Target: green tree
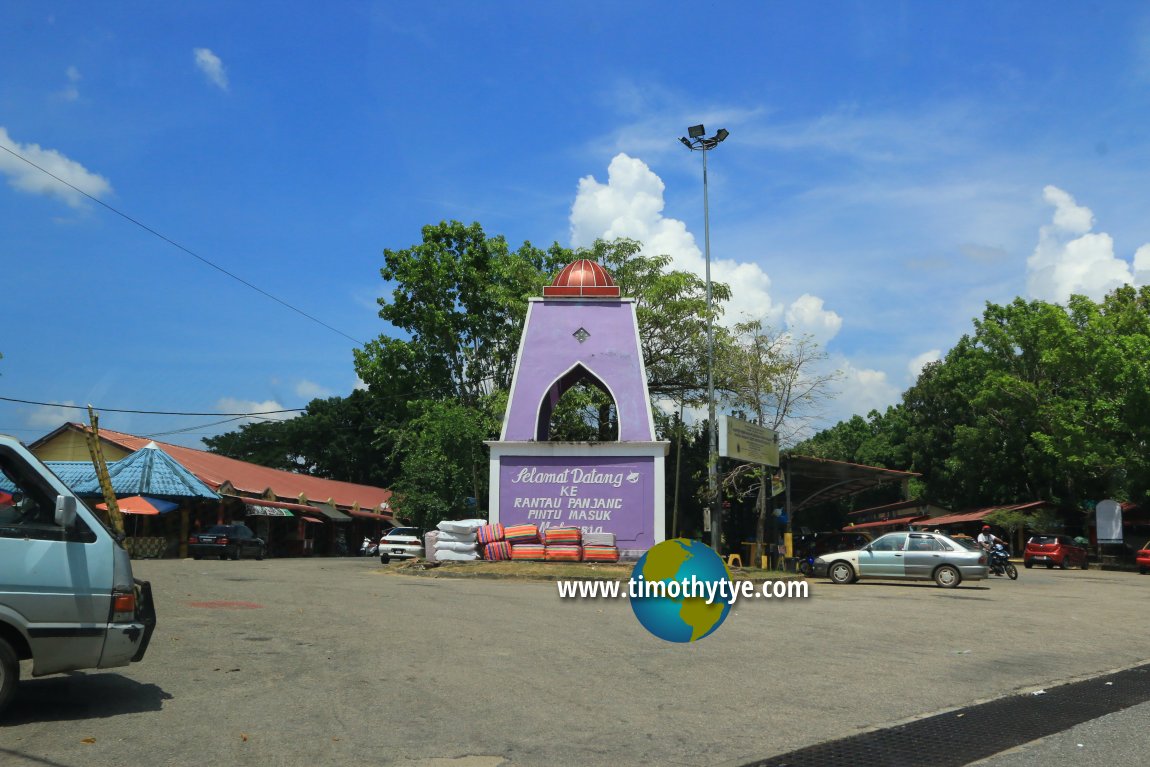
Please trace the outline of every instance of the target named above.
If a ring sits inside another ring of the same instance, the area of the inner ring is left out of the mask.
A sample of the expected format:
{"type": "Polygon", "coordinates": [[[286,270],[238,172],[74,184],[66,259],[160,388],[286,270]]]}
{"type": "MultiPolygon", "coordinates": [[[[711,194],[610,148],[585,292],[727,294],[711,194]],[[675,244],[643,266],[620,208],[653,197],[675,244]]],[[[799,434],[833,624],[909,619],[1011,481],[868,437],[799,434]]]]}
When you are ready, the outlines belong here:
{"type": "Polygon", "coordinates": [[[273,468],[355,483],[387,487],[395,475],[390,459],[391,445],[382,442],[377,431],[382,423],[394,423],[397,415],[394,407],[362,390],[356,390],[349,396],[313,400],[299,417],[281,421],[264,421],[245,424],[235,431],[203,439],[207,449],[211,452],[273,468]]]}
{"type": "MultiPolygon", "coordinates": [[[[723,382],[725,403],[754,422],[778,433],[780,443],[793,442],[796,435],[806,429],[810,418],[814,417],[823,403],[832,396],[831,385],[841,376],[837,371],[827,372],[819,368],[827,357],[811,337],[777,333],[756,320],[735,324],[729,345],[725,345],[718,364],[719,376],[723,382]]],[[[754,493],[757,499],[756,543],[763,542],[774,470],[760,465],[740,463],[725,475],[724,482],[740,496],[754,493]]]]}

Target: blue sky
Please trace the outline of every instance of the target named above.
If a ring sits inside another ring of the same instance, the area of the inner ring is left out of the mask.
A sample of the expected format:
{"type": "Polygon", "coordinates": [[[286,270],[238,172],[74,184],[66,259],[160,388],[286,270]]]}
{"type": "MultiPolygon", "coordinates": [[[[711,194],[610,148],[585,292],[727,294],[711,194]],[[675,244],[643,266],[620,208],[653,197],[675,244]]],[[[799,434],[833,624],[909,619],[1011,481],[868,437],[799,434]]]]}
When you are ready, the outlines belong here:
{"type": "MultiPolygon", "coordinates": [[[[0,35],[0,145],[42,165],[105,203],[336,329],[338,334],[275,303],[0,151],[0,254],[8,300],[0,344],[0,397],[128,409],[226,413],[301,407],[314,396],[347,395],[357,383],[350,348],[385,331],[374,300],[391,289],[379,277],[383,249],[414,245],[424,224],[459,218],[518,243],[585,245],[598,236],[631,236],[701,273],[703,233],[701,159],[676,141],[694,123],[732,134],[709,158],[714,275],[735,287],[729,316],[758,315],[777,328],[813,333],[844,375],[827,421],[895,403],[922,363],[946,353],[988,301],[1101,294],[1120,282],[1150,283],[1150,221],[1146,192],[1150,163],[1150,8],[1141,3],[1071,4],[1027,2],[627,3],[140,3],[89,4],[15,0],[6,4],[0,35]]],[[[188,444],[232,427],[220,416],[174,417],[103,413],[103,426],[188,444]]],[[[81,412],[0,401],[0,431],[32,440],[81,412]]]]}

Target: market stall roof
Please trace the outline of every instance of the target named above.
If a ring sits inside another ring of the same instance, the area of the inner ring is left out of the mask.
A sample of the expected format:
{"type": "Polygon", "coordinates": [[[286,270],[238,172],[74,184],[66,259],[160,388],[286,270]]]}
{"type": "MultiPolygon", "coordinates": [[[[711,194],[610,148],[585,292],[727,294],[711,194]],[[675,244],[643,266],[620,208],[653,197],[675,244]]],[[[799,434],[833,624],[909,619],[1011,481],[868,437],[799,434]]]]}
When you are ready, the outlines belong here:
{"type": "Polygon", "coordinates": [[[900,483],[920,475],[916,473],[830,460],[826,459],[788,454],[783,459],[786,480],[790,485],[790,494],[792,513],[891,483],[900,483]]]}
{"type": "MultiPolygon", "coordinates": [[[[144,495],[169,498],[203,498],[214,499],[219,496],[185,467],[154,444],[150,443],[146,447],[117,461],[108,463],[108,472],[114,492],[119,496],[144,495]]],[[[46,461],[46,465],[67,485],[80,495],[98,495],[102,494],[93,464],[89,461],[46,461]]]]}
{"type": "MultiPolygon", "coordinates": [[[[358,506],[364,509],[385,508],[391,497],[391,491],[383,488],[334,480],[265,467],[201,450],[168,443],[158,443],[163,451],[178,461],[211,488],[218,489],[226,484],[239,493],[248,494],[253,501],[270,489],[279,498],[298,498],[302,495],[311,500],[326,500],[341,508],[358,506]]],[[[127,451],[138,451],[148,443],[148,439],[108,429],[100,429],[100,436],[103,441],[127,451]]],[[[80,423],[68,423],[30,444],[32,452],[68,431],[84,434],[88,431],[87,425],[80,423]]]]}
{"type": "Polygon", "coordinates": [[[853,524],[842,528],[842,532],[850,532],[856,530],[870,530],[886,527],[891,527],[905,529],[911,525],[929,524],[933,521],[930,517],[912,515],[905,517],[853,524]]]}
{"type": "Polygon", "coordinates": [[[990,506],[929,519],[929,525],[949,525],[981,521],[989,514],[998,510],[1027,511],[1034,510],[1046,506],[1054,506],[1049,502],[1043,500],[1019,504],[990,506]]]}

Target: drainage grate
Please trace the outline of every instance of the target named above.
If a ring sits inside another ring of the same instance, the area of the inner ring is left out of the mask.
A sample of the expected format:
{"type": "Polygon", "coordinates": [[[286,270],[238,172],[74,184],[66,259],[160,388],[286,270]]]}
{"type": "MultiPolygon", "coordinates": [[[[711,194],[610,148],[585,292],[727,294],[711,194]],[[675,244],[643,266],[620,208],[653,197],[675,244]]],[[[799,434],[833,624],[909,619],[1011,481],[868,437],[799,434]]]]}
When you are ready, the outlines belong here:
{"type": "Polygon", "coordinates": [[[959,767],[1019,745],[1068,729],[1079,724],[1150,700],[1150,664],[1093,679],[1056,687],[1040,695],[1028,694],[1017,695],[889,728],[808,747],[760,761],[749,763],[746,767],[912,767],[924,764],[940,767],[959,767]]]}

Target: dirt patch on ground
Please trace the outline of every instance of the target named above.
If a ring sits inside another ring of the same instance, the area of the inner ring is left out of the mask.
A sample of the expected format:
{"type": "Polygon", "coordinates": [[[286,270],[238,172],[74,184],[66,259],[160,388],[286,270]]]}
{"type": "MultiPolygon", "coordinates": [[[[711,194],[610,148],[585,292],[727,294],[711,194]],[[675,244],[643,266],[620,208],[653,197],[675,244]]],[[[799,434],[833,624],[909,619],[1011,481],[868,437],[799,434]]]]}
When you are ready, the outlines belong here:
{"type": "MultiPolygon", "coordinates": [[[[442,578],[478,578],[546,581],[565,580],[597,580],[601,579],[624,581],[630,579],[635,562],[609,563],[587,562],[576,563],[570,562],[498,561],[446,562],[432,563],[417,558],[394,563],[381,567],[380,573],[392,575],[409,575],[442,578]]],[[[735,580],[774,580],[799,577],[794,574],[748,568],[736,569],[730,571],[735,580]]]]}

